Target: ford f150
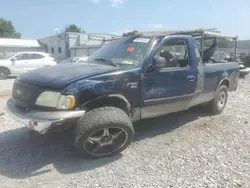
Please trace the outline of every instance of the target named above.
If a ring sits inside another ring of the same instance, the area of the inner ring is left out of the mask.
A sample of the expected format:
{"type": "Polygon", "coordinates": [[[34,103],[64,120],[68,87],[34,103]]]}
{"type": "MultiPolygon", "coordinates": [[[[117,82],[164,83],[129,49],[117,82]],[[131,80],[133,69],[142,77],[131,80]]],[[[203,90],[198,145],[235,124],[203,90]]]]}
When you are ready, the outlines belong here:
{"type": "Polygon", "coordinates": [[[133,122],[143,119],[150,118],[185,110],[197,105],[204,104],[215,114],[220,114],[224,109],[226,105],[229,91],[236,90],[239,77],[239,65],[233,62],[228,63],[204,64],[202,60],[200,51],[196,45],[196,39],[190,35],[183,34],[159,35],[140,35],[111,41],[89,57],[85,63],[77,64],[66,64],[38,69],[21,75],[16,79],[13,87],[12,96],[7,103],[7,111],[17,120],[28,126],[32,130],[44,134],[50,129],[66,125],[75,127],[75,149],[85,157],[100,157],[113,155],[122,151],[132,142],[134,135],[133,122]]]}

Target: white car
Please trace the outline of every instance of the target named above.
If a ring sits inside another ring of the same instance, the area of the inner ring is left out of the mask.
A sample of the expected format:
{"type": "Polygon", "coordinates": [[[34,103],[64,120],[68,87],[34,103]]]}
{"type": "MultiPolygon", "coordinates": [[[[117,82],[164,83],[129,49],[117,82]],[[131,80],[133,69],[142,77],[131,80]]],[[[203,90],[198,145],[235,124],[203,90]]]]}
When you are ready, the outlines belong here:
{"type": "Polygon", "coordinates": [[[0,80],[8,78],[10,76],[17,76],[28,71],[49,66],[57,65],[57,64],[54,58],[49,55],[51,54],[40,52],[19,52],[14,55],[8,58],[0,60],[0,80]]]}
{"type": "Polygon", "coordinates": [[[60,64],[77,63],[81,63],[87,61],[88,57],[89,56],[84,56],[82,57],[71,57],[59,63],[60,64]]]}

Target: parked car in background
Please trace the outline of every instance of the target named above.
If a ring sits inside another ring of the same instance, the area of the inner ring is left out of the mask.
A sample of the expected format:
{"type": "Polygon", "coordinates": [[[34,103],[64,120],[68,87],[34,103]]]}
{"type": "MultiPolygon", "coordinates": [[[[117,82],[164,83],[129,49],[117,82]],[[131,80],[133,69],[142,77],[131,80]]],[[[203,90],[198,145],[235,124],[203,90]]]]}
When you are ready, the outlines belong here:
{"type": "Polygon", "coordinates": [[[0,79],[5,79],[9,77],[10,76],[17,76],[28,71],[33,70],[39,68],[55,65],[57,65],[57,64],[54,58],[49,55],[51,54],[40,52],[19,52],[10,57],[0,60],[0,79]]]}
{"type": "Polygon", "coordinates": [[[82,57],[71,57],[59,63],[59,64],[63,64],[74,63],[84,62],[89,58],[86,56],[82,57]]]}

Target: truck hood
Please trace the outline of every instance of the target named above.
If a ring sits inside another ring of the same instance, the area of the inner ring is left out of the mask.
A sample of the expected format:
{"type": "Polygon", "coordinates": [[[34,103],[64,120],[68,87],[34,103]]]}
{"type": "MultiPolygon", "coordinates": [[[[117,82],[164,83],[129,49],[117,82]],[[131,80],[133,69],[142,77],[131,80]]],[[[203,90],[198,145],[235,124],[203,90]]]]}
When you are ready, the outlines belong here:
{"type": "Polygon", "coordinates": [[[97,75],[114,71],[119,69],[119,67],[115,67],[107,65],[103,65],[94,63],[90,63],[86,62],[87,63],[75,64],[64,64],[38,69],[25,73],[20,76],[19,76],[18,80],[40,86],[58,89],[62,89],[63,88],[69,84],[82,79],[93,76],[97,75]]]}

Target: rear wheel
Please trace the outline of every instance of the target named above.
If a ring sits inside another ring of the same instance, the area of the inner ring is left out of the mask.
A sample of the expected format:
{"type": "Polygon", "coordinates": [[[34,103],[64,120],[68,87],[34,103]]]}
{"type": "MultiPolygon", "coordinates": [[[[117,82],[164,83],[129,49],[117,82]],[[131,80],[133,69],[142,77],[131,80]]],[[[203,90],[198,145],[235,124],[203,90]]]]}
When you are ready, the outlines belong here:
{"type": "Polygon", "coordinates": [[[4,68],[0,68],[0,80],[3,80],[8,78],[10,74],[8,69],[4,68]]]}
{"type": "Polygon", "coordinates": [[[91,111],[84,115],[78,122],[76,130],[75,146],[77,151],[85,158],[96,158],[110,156],[114,155],[126,149],[128,145],[132,142],[134,135],[134,130],[131,121],[126,113],[122,110],[118,108],[112,107],[101,107],[103,108],[98,108],[91,111]]]}
{"type": "Polygon", "coordinates": [[[218,114],[222,113],[226,106],[228,98],[228,90],[226,86],[225,85],[221,85],[217,90],[215,96],[215,97],[208,105],[209,110],[214,114],[218,114]]]}

